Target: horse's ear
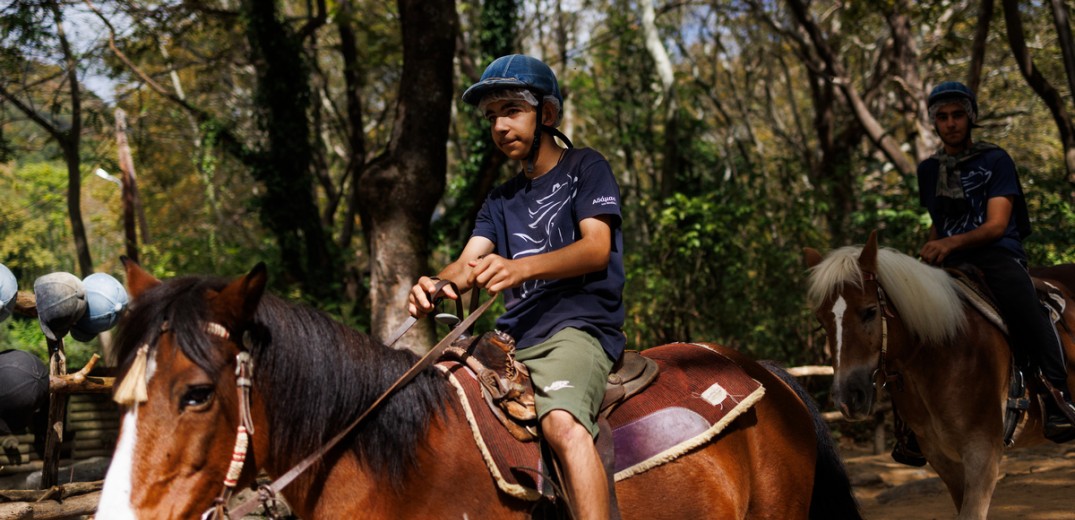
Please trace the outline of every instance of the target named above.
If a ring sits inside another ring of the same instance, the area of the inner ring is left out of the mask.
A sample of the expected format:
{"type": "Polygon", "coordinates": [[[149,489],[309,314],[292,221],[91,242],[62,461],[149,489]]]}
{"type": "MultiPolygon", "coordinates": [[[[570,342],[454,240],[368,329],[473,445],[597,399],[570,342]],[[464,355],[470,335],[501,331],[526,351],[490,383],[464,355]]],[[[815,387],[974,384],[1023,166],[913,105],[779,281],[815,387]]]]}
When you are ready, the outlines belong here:
{"type": "Polygon", "coordinates": [[[877,231],[875,228],[871,233],[867,241],[860,254],[858,261],[861,269],[868,272],[877,274],[877,260],[878,248],[877,231]]]}
{"type": "Polygon", "coordinates": [[[252,319],[264,293],[267,277],[267,269],[265,263],[260,261],[250,272],[228,284],[219,294],[216,299],[219,303],[218,309],[223,309],[233,314],[232,318],[240,322],[246,322],[252,319]]]}
{"type": "Polygon", "coordinates": [[[807,267],[812,268],[819,264],[822,260],[822,256],[820,252],[814,248],[808,247],[803,248],[804,259],[807,267]]]}
{"type": "Polygon", "coordinates": [[[161,284],[161,281],[147,272],[135,261],[125,256],[121,256],[120,259],[125,268],[128,291],[132,299],[136,299],[145,292],[161,284]]]}

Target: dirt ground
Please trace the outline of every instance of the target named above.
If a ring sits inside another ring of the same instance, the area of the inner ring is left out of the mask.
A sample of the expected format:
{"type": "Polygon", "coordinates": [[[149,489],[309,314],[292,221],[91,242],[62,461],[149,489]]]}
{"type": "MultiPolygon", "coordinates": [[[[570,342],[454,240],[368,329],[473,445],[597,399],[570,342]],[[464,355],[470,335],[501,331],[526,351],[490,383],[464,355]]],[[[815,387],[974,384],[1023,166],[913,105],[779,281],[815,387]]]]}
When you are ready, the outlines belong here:
{"type": "MultiPolygon", "coordinates": [[[[1051,444],[1009,451],[1002,462],[1000,479],[995,490],[989,513],[990,520],[1026,519],[1039,520],[1075,519],[1075,442],[1062,445],[1051,444]]],[[[872,520],[917,520],[950,519],[955,517],[956,509],[943,484],[930,467],[916,468],[894,463],[888,455],[872,455],[870,450],[850,447],[843,450],[843,455],[865,518],[872,520]]]]}

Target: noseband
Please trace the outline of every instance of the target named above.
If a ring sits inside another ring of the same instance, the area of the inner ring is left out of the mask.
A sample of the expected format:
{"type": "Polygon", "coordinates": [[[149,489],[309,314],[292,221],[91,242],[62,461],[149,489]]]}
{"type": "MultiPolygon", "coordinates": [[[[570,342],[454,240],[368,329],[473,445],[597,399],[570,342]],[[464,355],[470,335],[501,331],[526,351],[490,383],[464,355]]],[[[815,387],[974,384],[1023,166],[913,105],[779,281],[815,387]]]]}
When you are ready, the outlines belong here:
{"type": "Polygon", "coordinates": [[[863,280],[875,282],[881,323],[882,336],[878,367],[871,375],[875,388],[880,375],[881,388],[886,388],[892,383],[897,389],[902,387],[902,375],[897,371],[889,371],[887,367],[888,337],[888,326],[887,319],[895,316],[887,302],[887,296],[876,274],[871,272],[863,271],[863,280]]]}

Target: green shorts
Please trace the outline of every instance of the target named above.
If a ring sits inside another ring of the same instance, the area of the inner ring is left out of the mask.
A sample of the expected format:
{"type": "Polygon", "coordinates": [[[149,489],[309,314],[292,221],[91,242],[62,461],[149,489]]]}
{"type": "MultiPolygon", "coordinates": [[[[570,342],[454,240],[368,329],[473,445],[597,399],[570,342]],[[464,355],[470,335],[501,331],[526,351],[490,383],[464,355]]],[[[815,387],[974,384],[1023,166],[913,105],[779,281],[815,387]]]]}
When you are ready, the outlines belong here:
{"type": "Polygon", "coordinates": [[[576,328],[569,327],[558,332],[542,343],[517,351],[516,358],[529,369],[535,396],[537,414],[540,419],[550,411],[559,409],[568,412],[596,437],[598,430],[596,419],[604,394],[607,378],[613,363],[596,338],[576,328]]]}

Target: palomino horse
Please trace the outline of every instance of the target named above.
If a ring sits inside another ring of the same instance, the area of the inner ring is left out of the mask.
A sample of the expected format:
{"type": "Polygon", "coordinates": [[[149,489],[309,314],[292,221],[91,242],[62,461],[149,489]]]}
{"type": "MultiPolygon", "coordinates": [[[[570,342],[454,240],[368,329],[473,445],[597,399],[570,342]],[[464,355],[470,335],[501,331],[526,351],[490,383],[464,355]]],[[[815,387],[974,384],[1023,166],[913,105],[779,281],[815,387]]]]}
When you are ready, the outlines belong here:
{"type": "MultiPolygon", "coordinates": [[[[870,417],[879,384],[888,390],[895,408],[917,437],[924,454],[946,485],[961,519],[986,519],[1004,448],[1003,423],[1011,373],[1011,352],[1001,330],[962,300],[949,274],[890,249],[878,247],[875,231],[864,247],[850,246],[834,250],[823,258],[816,250],[805,248],[806,262],[810,266],[809,299],[826,332],[834,367],[833,399],[845,417],[854,420],[870,417]]],[[[1025,446],[1043,442],[1040,402],[1033,398],[1026,422],[1014,445],[1025,446]]],[[[1064,344],[1070,360],[1074,352],[1069,335],[1064,334],[1064,344]]],[[[1065,320],[1073,323],[1069,298],[1065,320]]]]}
{"type": "MultiPolygon", "coordinates": [[[[142,399],[125,408],[119,440],[97,514],[98,520],[141,518],[195,518],[211,507],[223,488],[241,415],[248,415],[253,432],[237,485],[250,485],[260,469],[277,478],[338,433],[418,358],[386,347],[310,308],[290,304],[264,291],[266,273],[263,264],[234,281],[204,277],[183,277],[161,283],[127,260],[127,280],[132,299],[131,311],[121,324],[115,345],[126,376],[146,382],[142,399]],[[235,372],[241,350],[248,350],[254,361],[249,410],[240,411],[235,372]]],[[[338,446],[282,491],[295,513],[303,519],[375,518],[398,519],[445,518],[529,518],[534,504],[500,493],[484,463],[457,398],[440,372],[429,368],[393,395],[338,446]]],[[[645,519],[722,518],[859,518],[848,478],[818,415],[778,376],[734,351],[714,346],[767,388],[765,396],[714,439],[675,460],[616,483],[620,508],[625,518],[645,519]]]]}

